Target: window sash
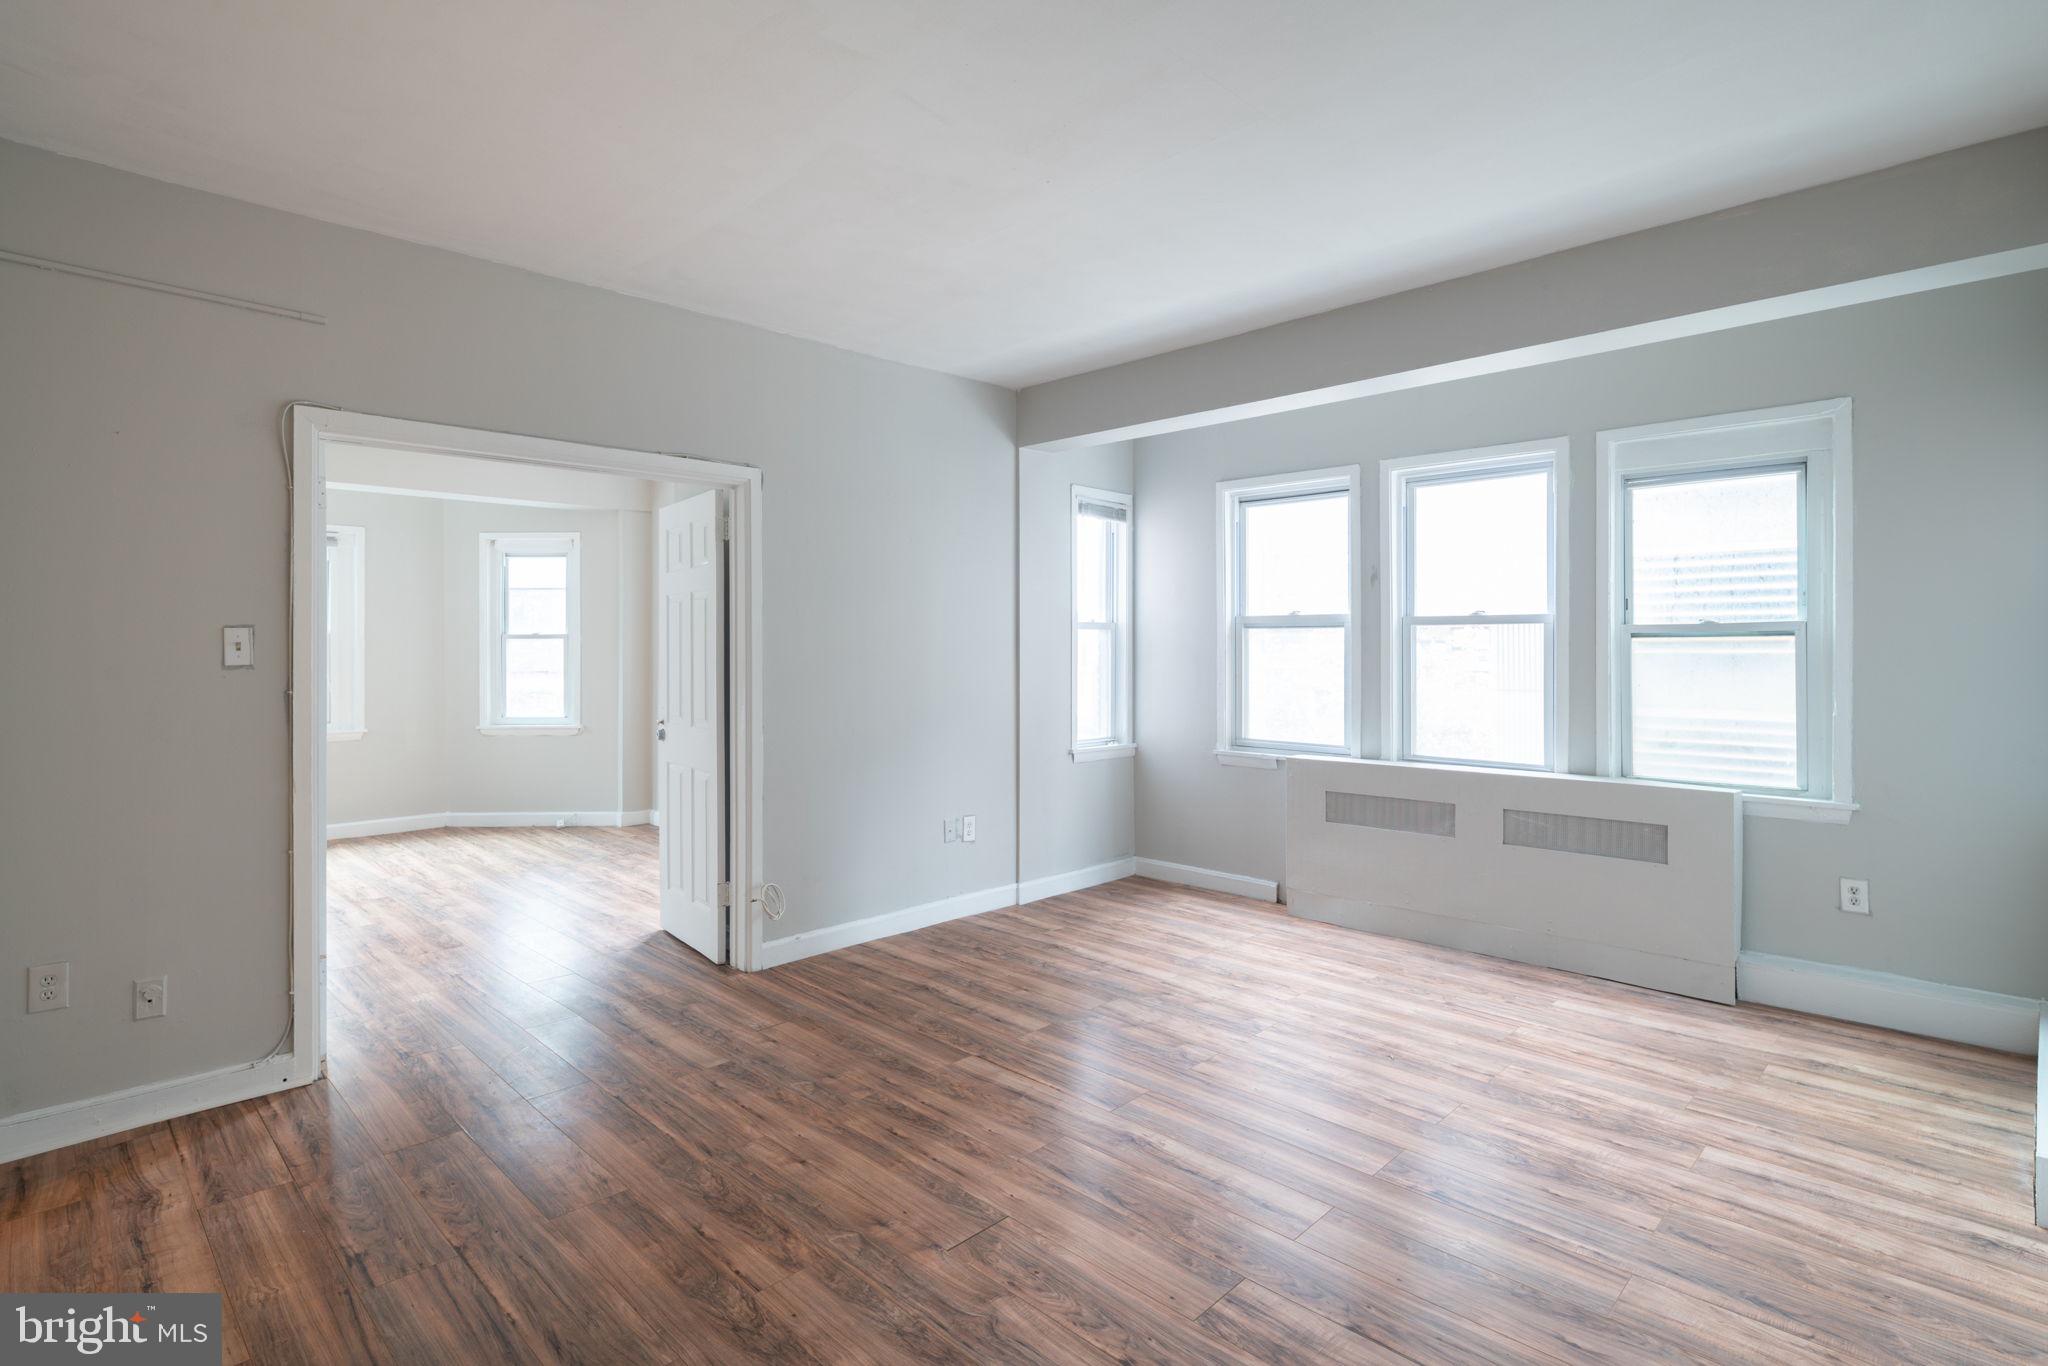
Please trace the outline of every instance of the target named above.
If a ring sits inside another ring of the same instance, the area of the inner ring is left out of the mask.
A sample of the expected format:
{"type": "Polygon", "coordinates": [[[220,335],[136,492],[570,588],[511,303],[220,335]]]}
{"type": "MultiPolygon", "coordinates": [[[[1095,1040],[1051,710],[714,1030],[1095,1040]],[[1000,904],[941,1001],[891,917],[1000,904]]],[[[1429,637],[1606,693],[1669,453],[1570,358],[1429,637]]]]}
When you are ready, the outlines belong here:
{"type": "Polygon", "coordinates": [[[1786,460],[1743,461],[1624,476],[1620,482],[1620,570],[1622,591],[1617,669],[1618,714],[1615,719],[1618,766],[1622,776],[1645,776],[1656,781],[1674,781],[1657,775],[1638,775],[1635,755],[1632,641],[1641,638],[1721,639],[1789,636],[1794,642],[1795,690],[1795,785],[1791,787],[1706,783],[1691,784],[1770,795],[1798,796],[1812,792],[1813,733],[1810,725],[1809,624],[1809,583],[1811,548],[1809,496],[1810,472],[1806,458],[1786,460]],[[1708,483],[1794,470],[1799,476],[1796,514],[1797,617],[1772,620],[1669,622],[1638,622],[1635,617],[1635,553],[1637,536],[1632,491],[1640,487],[1708,483]]]}
{"type": "Polygon", "coordinates": [[[1390,757],[1412,762],[1445,763],[1523,771],[1558,771],[1564,764],[1558,636],[1560,589],[1562,448],[1545,447],[1535,455],[1527,445],[1431,457],[1428,466],[1392,474],[1390,492],[1398,501],[1399,571],[1398,617],[1392,647],[1398,653],[1393,667],[1399,695],[1393,710],[1397,731],[1390,757]],[[1548,611],[1542,613],[1422,615],[1415,612],[1417,538],[1413,492],[1419,488],[1539,474],[1546,475],[1546,533],[1545,592],[1548,611]],[[1540,763],[1523,764],[1506,761],[1435,755],[1421,750],[1414,739],[1418,696],[1415,641],[1417,627],[1538,624],[1543,627],[1543,756],[1540,763]]]}
{"type": "Polygon", "coordinates": [[[1076,750],[1119,747],[1132,744],[1132,684],[1130,495],[1117,492],[1074,487],[1071,492],[1072,573],[1070,667],[1071,746],[1076,750]],[[1084,635],[1091,633],[1107,643],[1102,655],[1108,669],[1100,684],[1108,693],[1103,711],[1109,721],[1106,734],[1083,734],[1082,727],[1081,661],[1084,635]],[[1103,550],[1099,558],[1085,557],[1079,529],[1089,519],[1100,524],[1103,550]],[[1082,585],[1093,577],[1104,615],[1084,615],[1082,585]]]}
{"type": "Polygon", "coordinates": [[[483,724],[486,728],[561,727],[579,725],[580,695],[579,551],[580,537],[569,535],[484,535],[488,581],[485,588],[489,610],[485,637],[488,643],[483,724]],[[513,717],[508,715],[509,665],[508,650],[512,641],[557,640],[562,643],[563,674],[562,709],[558,715],[513,717]],[[564,630],[557,632],[516,632],[510,629],[510,560],[525,558],[564,560],[564,630]]]}
{"type": "Polygon", "coordinates": [[[1259,505],[1336,499],[1344,501],[1347,521],[1345,599],[1356,602],[1356,490],[1348,473],[1342,484],[1327,476],[1297,488],[1246,489],[1228,494],[1230,568],[1228,629],[1231,640],[1229,744],[1231,748],[1280,753],[1351,754],[1357,726],[1353,613],[1249,615],[1244,611],[1250,574],[1246,553],[1246,509],[1259,505]],[[1333,629],[1344,630],[1344,742],[1333,746],[1252,736],[1247,723],[1249,637],[1252,630],[1333,629]]]}

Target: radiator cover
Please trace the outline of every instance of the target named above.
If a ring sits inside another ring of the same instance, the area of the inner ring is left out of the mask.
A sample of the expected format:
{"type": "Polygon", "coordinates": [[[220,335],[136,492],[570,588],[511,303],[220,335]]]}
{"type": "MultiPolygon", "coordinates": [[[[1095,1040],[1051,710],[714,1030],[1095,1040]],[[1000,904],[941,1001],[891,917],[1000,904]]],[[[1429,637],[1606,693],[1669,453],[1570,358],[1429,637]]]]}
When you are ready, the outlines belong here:
{"type": "Polygon", "coordinates": [[[1735,966],[1740,937],[1741,801],[1737,793],[1625,780],[1369,761],[1289,759],[1286,896],[1292,914],[1726,1003],[1735,1000],[1735,966]]]}

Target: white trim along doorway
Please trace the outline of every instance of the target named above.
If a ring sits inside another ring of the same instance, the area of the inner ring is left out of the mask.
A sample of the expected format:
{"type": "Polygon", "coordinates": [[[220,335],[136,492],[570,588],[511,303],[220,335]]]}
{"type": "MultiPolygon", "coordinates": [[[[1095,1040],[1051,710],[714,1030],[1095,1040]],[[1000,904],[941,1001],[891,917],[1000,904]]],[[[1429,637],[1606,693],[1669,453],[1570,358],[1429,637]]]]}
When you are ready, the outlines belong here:
{"type": "Polygon", "coordinates": [[[729,788],[726,863],[735,889],[727,938],[731,966],[750,971],[762,965],[760,917],[753,912],[763,878],[761,842],[764,763],[762,739],[761,472],[756,468],[677,455],[613,448],[360,414],[295,402],[287,407],[292,499],[290,631],[292,795],[292,864],[291,954],[293,1033],[288,1086],[320,1076],[325,1048],[327,753],[325,718],[327,557],[310,549],[325,546],[325,442],[334,442],[697,484],[722,491],[730,517],[729,634],[727,647],[729,788]]]}

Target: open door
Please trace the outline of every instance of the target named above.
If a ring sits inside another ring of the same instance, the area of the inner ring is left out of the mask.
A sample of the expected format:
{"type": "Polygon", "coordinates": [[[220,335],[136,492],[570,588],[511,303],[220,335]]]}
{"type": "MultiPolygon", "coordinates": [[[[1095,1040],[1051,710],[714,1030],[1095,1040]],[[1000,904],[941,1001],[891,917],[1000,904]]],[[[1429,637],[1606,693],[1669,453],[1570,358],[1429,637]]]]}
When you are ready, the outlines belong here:
{"type": "Polygon", "coordinates": [[[660,605],[657,753],[662,928],[716,964],[726,962],[726,916],[720,893],[724,858],[724,563],[720,493],[712,490],[659,509],[660,605]]]}

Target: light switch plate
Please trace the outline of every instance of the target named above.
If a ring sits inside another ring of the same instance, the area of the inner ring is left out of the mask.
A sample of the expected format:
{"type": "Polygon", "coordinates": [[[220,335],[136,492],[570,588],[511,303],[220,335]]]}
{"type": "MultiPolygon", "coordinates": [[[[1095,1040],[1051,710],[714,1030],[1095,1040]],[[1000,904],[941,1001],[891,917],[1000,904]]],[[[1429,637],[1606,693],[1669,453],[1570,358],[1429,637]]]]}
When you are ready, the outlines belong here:
{"type": "Polygon", "coordinates": [[[253,625],[223,626],[222,635],[223,667],[228,669],[253,668],[253,625]]]}
{"type": "Polygon", "coordinates": [[[167,1014],[167,976],[160,976],[152,978],[135,980],[134,985],[134,1018],[138,1020],[163,1017],[167,1014]]]}

